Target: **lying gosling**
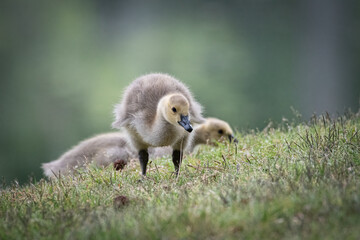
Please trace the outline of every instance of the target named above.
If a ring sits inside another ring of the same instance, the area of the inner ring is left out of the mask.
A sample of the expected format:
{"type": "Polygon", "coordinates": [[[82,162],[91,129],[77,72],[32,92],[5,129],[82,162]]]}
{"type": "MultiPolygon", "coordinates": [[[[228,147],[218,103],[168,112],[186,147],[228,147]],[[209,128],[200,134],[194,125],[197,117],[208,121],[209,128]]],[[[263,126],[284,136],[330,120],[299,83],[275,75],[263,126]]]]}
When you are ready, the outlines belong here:
{"type": "MultiPolygon", "coordinates": [[[[191,139],[186,147],[185,152],[192,153],[196,147],[202,144],[214,145],[214,141],[221,141],[227,139],[231,143],[233,140],[236,144],[238,141],[234,136],[233,132],[229,124],[222,120],[215,118],[206,118],[205,122],[196,126],[193,131],[190,135],[191,139]]],[[[162,157],[171,153],[171,147],[162,147],[160,148],[151,148],[149,151],[151,156],[155,158],[162,157]]]]}
{"type": "MultiPolygon", "coordinates": [[[[48,177],[54,177],[59,174],[65,175],[73,173],[76,168],[81,168],[87,163],[94,162],[97,166],[101,166],[105,167],[111,164],[118,170],[123,168],[128,162],[136,156],[136,152],[131,147],[127,140],[126,134],[119,132],[101,134],[83,141],[64,154],[57,160],[43,164],[44,174],[48,177]]],[[[193,132],[191,133],[193,141],[187,147],[185,151],[190,153],[193,152],[194,148],[201,144],[211,144],[214,140],[219,141],[223,139],[227,139],[231,142],[234,138],[232,130],[227,122],[214,118],[207,118],[205,122],[195,127],[193,132]]],[[[149,153],[151,157],[156,158],[162,157],[166,155],[170,155],[172,151],[172,147],[159,147],[155,148],[150,148],[149,153]]]]}
{"type": "Polygon", "coordinates": [[[47,177],[55,177],[61,175],[67,175],[72,174],[77,167],[82,167],[87,163],[94,162],[98,166],[107,166],[113,163],[116,163],[116,167],[120,168],[126,165],[130,159],[134,157],[134,150],[132,150],[128,142],[127,135],[123,133],[118,132],[116,133],[109,133],[103,134],[84,140],[65,153],[58,159],[48,163],[44,163],[42,166],[44,173],[47,177]]]}
{"type": "Polygon", "coordinates": [[[202,109],[201,105],[195,101],[192,95],[186,86],[176,79],[166,74],[151,74],[142,76],[133,81],[125,91],[121,103],[116,106],[114,112],[116,120],[113,122],[112,126],[119,129],[124,127],[128,133],[132,144],[138,152],[142,175],[146,176],[146,169],[149,157],[148,150],[149,147],[171,146],[173,150],[172,158],[176,173],[178,173],[182,148],[186,145],[189,138],[189,134],[193,129],[190,123],[202,123],[204,120],[201,113],[202,109]]]}
{"type": "Polygon", "coordinates": [[[215,118],[207,118],[205,122],[199,125],[194,129],[194,133],[192,134],[192,138],[191,142],[190,140],[186,149],[189,152],[193,152],[195,147],[200,144],[208,144],[213,145],[214,141],[220,141],[226,139],[228,139],[231,143],[233,139],[236,144],[238,141],[234,136],[233,132],[229,124],[226,122],[222,120],[215,118]]]}

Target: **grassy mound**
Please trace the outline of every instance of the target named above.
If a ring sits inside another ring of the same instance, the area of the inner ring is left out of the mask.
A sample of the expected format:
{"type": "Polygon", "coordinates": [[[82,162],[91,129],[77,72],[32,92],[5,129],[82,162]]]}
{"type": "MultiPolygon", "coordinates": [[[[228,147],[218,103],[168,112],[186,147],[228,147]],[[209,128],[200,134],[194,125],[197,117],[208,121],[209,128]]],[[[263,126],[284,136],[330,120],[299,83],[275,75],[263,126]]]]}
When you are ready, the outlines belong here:
{"type": "Polygon", "coordinates": [[[220,144],[216,149],[204,145],[195,155],[185,157],[178,178],[171,174],[173,167],[170,157],[152,161],[149,167],[148,177],[140,181],[138,163],[134,161],[121,172],[114,171],[111,167],[101,169],[90,166],[72,177],[64,177],[50,181],[43,179],[20,187],[14,182],[11,187],[3,187],[0,193],[0,239],[17,239],[21,238],[40,239],[180,239],[235,239],[244,238],[285,239],[321,238],[342,239],[360,239],[360,118],[359,114],[348,114],[335,120],[325,116],[314,118],[308,124],[291,124],[284,122],[281,126],[274,128],[268,127],[264,130],[237,134],[239,145],[220,144]]]}

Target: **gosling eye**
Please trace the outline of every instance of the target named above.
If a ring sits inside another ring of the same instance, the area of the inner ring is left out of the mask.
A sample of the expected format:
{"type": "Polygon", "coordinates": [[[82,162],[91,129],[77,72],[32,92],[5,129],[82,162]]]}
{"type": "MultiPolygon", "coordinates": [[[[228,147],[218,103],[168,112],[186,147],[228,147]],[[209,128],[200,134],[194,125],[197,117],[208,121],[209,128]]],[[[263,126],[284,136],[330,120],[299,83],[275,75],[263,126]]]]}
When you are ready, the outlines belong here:
{"type": "Polygon", "coordinates": [[[172,109],[172,110],[174,113],[178,111],[177,110],[174,106],[172,109]]]}
{"type": "Polygon", "coordinates": [[[219,135],[220,134],[223,134],[224,133],[222,129],[218,130],[219,135]]]}

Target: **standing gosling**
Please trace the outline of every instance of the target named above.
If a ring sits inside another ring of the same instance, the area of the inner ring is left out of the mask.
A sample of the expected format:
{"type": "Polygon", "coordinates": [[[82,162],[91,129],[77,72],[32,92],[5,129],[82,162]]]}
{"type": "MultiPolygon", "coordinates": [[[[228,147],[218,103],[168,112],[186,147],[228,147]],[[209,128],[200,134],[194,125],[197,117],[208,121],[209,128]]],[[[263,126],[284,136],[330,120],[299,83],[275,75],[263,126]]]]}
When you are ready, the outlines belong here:
{"type": "Polygon", "coordinates": [[[182,83],[176,79],[166,74],[162,74],[158,73],[141,76],[132,82],[124,92],[121,103],[116,106],[114,112],[116,120],[111,124],[115,128],[119,128],[124,127],[128,133],[132,144],[138,152],[142,175],[146,176],[146,169],[149,157],[148,150],[149,147],[171,146],[173,150],[172,158],[176,173],[178,173],[182,148],[187,145],[188,137],[188,132],[193,130],[191,123],[202,123],[204,120],[201,113],[202,109],[201,105],[195,101],[187,87],[182,83]]]}
{"type": "Polygon", "coordinates": [[[77,167],[81,167],[88,163],[93,162],[100,166],[107,166],[113,163],[117,163],[116,167],[120,167],[125,166],[130,159],[134,156],[134,150],[131,149],[127,139],[126,134],[118,132],[116,133],[109,133],[103,134],[84,140],[65,153],[58,159],[48,163],[44,163],[42,166],[44,173],[47,177],[55,177],[59,175],[67,175],[72,174],[77,167]]]}

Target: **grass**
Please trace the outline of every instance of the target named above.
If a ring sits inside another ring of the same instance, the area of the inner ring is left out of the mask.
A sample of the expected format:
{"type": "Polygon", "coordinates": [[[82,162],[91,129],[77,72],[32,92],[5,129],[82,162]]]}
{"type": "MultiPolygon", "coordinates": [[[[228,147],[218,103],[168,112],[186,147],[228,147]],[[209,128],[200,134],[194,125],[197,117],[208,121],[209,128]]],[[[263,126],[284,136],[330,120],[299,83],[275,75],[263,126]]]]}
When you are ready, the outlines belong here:
{"type": "Polygon", "coordinates": [[[172,175],[173,167],[170,157],[159,159],[151,162],[147,178],[139,182],[139,165],[134,161],[121,172],[114,171],[111,166],[102,170],[91,165],[72,177],[63,177],[50,181],[42,179],[36,182],[32,179],[26,186],[20,186],[15,182],[9,187],[2,187],[0,194],[0,239],[174,239],[360,239],[360,114],[348,114],[331,120],[329,116],[313,117],[309,123],[296,124],[285,121],[276,128],[269,126],[262,131],[254,131],[238,133],[238,146],[222,143],[216,148],[205,146],[194,155],[185,157],[179,177],[172,175]]]}

